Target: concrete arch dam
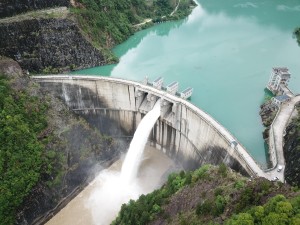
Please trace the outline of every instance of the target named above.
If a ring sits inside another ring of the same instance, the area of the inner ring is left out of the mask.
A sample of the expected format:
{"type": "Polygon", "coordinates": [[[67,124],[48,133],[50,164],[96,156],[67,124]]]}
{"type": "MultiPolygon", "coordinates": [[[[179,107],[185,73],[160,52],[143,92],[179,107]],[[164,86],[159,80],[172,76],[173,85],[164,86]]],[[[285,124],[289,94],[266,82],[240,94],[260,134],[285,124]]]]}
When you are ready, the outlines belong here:
{"type": "Polygon", "coordinates": [[[37,76],[31,77],[40,84],[43,89],[48,91],[63,101],[76,113],[83,116],[88,122],[99,129],[102,133],[116,137],[132,137],[137,125],[145,114],[150,110],[158,99],[161,98],[161,115],[159,119],[156,123],[149,137],[149,143],[156,148],[161,150],[172,158],[180,162],[183,167],[188,170],[194,169],[205,163],[218,164],[222,162],[234,169],[244,174],[252,176],[265,176],[264,173],[240,143],[221,125],[209,115],[189,102],[161,90],[155,89],[154,87],[131,81],[107,77],[54,75],[56,76],[37,76]]]}

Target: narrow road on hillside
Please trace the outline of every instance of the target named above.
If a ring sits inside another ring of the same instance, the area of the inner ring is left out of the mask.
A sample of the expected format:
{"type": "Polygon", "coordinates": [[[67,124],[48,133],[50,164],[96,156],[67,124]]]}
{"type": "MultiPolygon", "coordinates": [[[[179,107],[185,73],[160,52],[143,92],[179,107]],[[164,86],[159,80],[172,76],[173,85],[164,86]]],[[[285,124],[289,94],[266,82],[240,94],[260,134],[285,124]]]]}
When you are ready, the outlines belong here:
{"type": "Polygon", "coordinates": [[[264,171],[259,168],[258,165],[249,154],[242,146],[238,145],[236,149],[241,156],[247,163],[251,168],[252,171],[258,176],[264,177],[270,180],[274,180],[275,177],[277,177],[279,181],[284,182],[285,180],[284,176],[285,162],[283,151],[283,138],[285,131],[287,125],[295,109],[295,105],[300,101],[300,95],[292,97],[290,102],[285,103],[281,106],[280,110],[277,115],[273,122],[273,127],[275,143],[275,146],[270,146],[271,148],[275,148],[277,158],[277,162],[278,162],[276,167],[270,170],[264,171]],[[282,170],[278,171],[278,165],[282,166],[282,170]]]}
{"type": "Polygon", "coordinates": [[[273,122],[273,127],[275,143],[275,146],[269,146],[274,148],[275,147],[277,158],[278,165],[280,165],[283,167],[282,171],[278,172],[277,169],[270,171],[270,176],[274,177],[278,176],[279,180],[284,181],[284,175],[285,161],[283,151],[283,139],[286,127],[290,119],[295,108],[296,103],[300,101],[300,96],[296,96],[290,99],[292,100],[281,105],[280,110],[277,115],[274,121],[273,122]]]}
{"type": "Polygon", "coordinates": [[[177,10],[179,6],[181,0],[179,0],[178,3],[175,8],[173,12],[171,12],[170,16],[172,16],[177,10]]]}
{"type": "MultiPolygon", "coordinates": [[[[141,23],[133,25],[133,27],[138,27],[150,22],[152,22],[153,19],[149,18],[147,18],[141,23]]],[[[182,0],[179,0],[175,8],[170,14],[171,17],[177,10],[181,1],[182,0]]],[[[166,17],[167,16],[162,16],[162,18],[166,17]]]]}
{"type": "Polygon", "coordinates": [[[133,25],[135,27],[137,27],[143,25],[152,21],[152,19],[150,18],[145,19],[142,23],[141,23],[133,25]]]}

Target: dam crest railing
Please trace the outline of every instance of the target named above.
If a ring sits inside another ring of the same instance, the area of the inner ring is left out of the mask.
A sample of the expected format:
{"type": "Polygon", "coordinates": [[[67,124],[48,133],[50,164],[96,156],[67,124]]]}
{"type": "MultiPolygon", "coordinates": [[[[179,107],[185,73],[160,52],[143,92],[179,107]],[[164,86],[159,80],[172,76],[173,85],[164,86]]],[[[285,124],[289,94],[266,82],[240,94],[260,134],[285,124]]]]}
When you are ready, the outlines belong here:
{"type": "MultiPolygon", "coordinates": [[[[230,147],[233,141],[237,143],[234,149],[237,153],[254,175],[264,176],[265,170],[251,155],[243,145],[224,127],[216,120],[206,112],[204,110],[200,109],[192,103],[178,97],[179,96],[174,96],[164,91],[155,89],[154,87],[148,86],[144,84],[133,81],[117,78],[105,77],[101,77],[81,75],[71,76],[67,75],[49,75],[47,76],[36,76],[31,78],[36,79],[44,79],[47,83],[47,79],[51,80],[53,83],[53,79],[64,81],[62,80],[70,80],[68,81],[77,80],[88,80],[92,81],[103,80],[118,83],[124,83],[132,85],[138,88],[138,89],[142,88],[150,92],[154,93],[159,94],[160,97],[167,98],[184,105],[184,106],[188,108],[203,119],[207,123],[218,133],[226,140],[230,147]]],[[[74,109],[77,110],[82,110],[80,109],[74,109]]]]}

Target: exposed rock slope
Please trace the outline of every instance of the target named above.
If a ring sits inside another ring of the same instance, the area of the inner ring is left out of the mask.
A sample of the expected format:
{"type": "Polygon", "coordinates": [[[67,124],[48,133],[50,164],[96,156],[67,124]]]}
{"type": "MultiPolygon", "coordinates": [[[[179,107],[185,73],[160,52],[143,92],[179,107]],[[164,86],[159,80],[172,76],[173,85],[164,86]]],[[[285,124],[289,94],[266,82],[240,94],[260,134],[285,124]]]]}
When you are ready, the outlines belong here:
{"type": "Polygon", "coordinates": [[[293,119],[286,129],[286,134],[284,138],[284,155],[286,163],[285,169],[284,174],[285,172],[285,178],[288,183],[295,186],[300,186],[300,113],[299,115],[300,109],[300,105],[298,102],[298,106],[296,106],[298,113],[297,117],[293,119]]]}
{"type": "Polygon", "coordinates": [[[16,59],[20,64],[22,68],[30,71],[35,71],[52,72],[56,72],[78,68],[83,68],[101,65],[105,63],[104,57],[100,51],[94,47],[92,45],[82,34],[74,21],[67,18],[68,16],[68,10],[65,8],[60,8],[53,11],[44,11],[41,15],[34,18],[29,13],[27,17],[19,19],[15,18],[5,19],[0,20],[0,54],[16,59]]]}
{"type": "MultiPolygon", "coordinates": [[[[296,186],[300,186],[300,118],[299,114],[300,108],[299,102],[296,108],[296,117],[290,121],[286,128],[286,133],[284,137],[284,142],[283,147],[285,160],[286,164],[284,173],[286,181],[291,185],[296,186]]],[[[266,128],[263,133],[263,137],[266,141],[268,143],[270,125],[271,125],[276,115],[278,108],[270,101],[269,101],[261,105],[260,115],[262,119],[263,124],[266,128]]]]}
{"type": "Polygon", "coordinates": [[[164,20],[168,20],[182,18],[190,13],[195,3],[191,0],[178,1],[178,5],[174,0],[155,1],[133,0],[112,0],[108,1],[90,0],[48,0],[2,0],[0,3],[0,18],[5,16],[0,21],[0,55],[4,55],[15,59],[21,64],[22,68],[33,72],[54,73],[97,66],[110,63],[115,63],[117,59],[110,50],[113,46],[126,40],[136,29],[135,24],[139,24],[147,18],[159,18],[164,20]],[[177,9],[175,13],[170,16],[175,7],[177,9]]]}
{"type": "Polygon", "coordinates": [[[268,142],[270,126],[272,123],[275,117],[278,110],[278,109],[274,104],[273,105],[271,99],[260,106],[261,110],[260,110],[259,114],[261,117],[263,125],[265,126],[265,130],[263,132],[263,137],[268,144],[268,142]]]}

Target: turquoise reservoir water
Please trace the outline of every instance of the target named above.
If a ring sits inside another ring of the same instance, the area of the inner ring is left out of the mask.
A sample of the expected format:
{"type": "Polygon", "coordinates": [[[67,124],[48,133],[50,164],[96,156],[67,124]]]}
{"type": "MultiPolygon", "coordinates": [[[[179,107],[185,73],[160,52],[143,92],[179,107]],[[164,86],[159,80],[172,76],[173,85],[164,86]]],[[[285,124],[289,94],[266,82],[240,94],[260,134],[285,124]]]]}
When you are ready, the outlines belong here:
{"type": "Polygon", "coordinates": [[[146,75],[152,80],[159,76],[163,76],[166,84],[175,81],[179,81],[181,91],[188,86],[194,87],[194,91],[191,102],[210,114],[230,131],[248,150],[259,163],[266,164],[266,156],[262,135],[263,127],[258,113],[260,104],[264,101],[265,95],[264,89],[272,67],[277,66],[285,66],[289,68],[292,75],[289,87],[296,93],[300,93],[300,49],[292,35],[294,28],[300,25],[300,2],[296,0],[285,1],[277,0],[258,1],[240,0],[199,0],[199,6],[195,8],[189,17],[181,21],[163,23],[137,33],[127,41],[113,49],[114,53],[120,57],[120,62],[115,65],[104,66],[74,72],[74,74],[101,75],[123,78],[141,82],[146,75]]]}

